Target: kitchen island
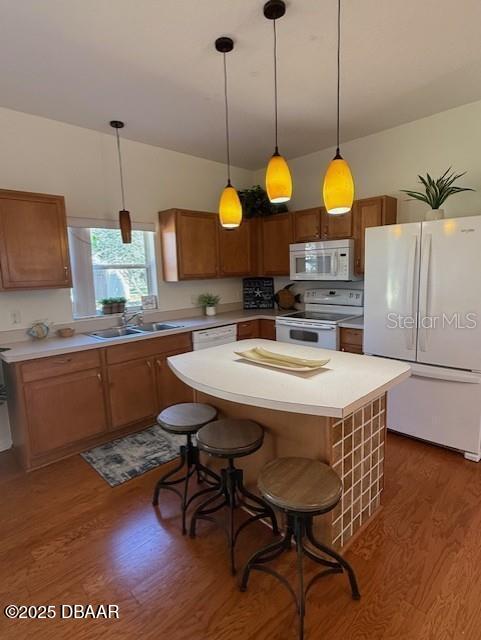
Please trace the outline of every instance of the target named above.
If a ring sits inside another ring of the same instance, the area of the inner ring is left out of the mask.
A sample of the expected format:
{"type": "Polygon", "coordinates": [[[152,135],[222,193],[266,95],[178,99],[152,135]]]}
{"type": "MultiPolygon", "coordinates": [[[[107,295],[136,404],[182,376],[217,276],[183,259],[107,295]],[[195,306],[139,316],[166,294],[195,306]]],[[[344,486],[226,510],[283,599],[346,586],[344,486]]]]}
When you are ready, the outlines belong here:
{"type": "Polygon", "coordinates": [[[316,519],[317,535],[338,548],[343,548],[379,510],[383,486],[386,422],[386,392],[410,376],[410,367],[405,363],[336,351],[317,349],[291,344],[256,339],[246,340],[170,357],[167,362],[175,375],[195,390],[196,400],[216,406],[223,417],[246,418],[257,421],[266,431],[264,445],[254,454],[238,461],[244,472],[246,484],[254,485],[260,468],[268,461],[280,456],[302,456],[319,459],[331,465],[342,479],[344,488],[342,500],[332,512],[316,519]],[[294,373],[255,364],[244,360],[235,353],[259,346],[284,354],[313,359],[330,358],[329,363],[318,372],[294,373]]]}

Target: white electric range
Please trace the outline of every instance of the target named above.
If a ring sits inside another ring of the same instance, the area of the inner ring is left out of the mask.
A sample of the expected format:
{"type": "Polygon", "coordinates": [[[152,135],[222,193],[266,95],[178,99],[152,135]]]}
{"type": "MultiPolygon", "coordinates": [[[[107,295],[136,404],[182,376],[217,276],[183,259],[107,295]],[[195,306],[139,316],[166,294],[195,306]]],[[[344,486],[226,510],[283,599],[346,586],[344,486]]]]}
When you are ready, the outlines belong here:
{"type": "Polygon", "coordinates": [[[276,316],[276,337],[277,341],[294,343],[312,347],[339,350],[340,336],[339,323],[354,318],[363,314],[363,291],[358,289],[323,289],[306,290],[304,296],[305,310],[282,316],[276,316]]]}

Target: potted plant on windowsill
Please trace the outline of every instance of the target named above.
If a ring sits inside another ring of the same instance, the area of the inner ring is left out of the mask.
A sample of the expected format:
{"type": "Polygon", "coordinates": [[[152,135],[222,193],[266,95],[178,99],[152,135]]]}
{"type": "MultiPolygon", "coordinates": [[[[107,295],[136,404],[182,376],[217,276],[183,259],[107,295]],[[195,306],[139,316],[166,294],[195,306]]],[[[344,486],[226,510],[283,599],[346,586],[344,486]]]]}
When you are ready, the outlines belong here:
{"type": "Polygon", "coordinates": [[[203,293],[198,298],[198,302],[199,306],[203,307],[205,311],[205,315],[210,316],[216,316],[216,307],[220,300],[220,296],[209,293],[203,293]]]}
{"type": "Polygon", "coordinates": [[[113,299],[113,313],[124,313],[127,301],[125,297],[119,297],[113,299]]]}
{"type": "Polygon", "coordinates": [[[430,210],[426,212],[425,220],[435,220],[444,218],[444,211],[441,207],[448,197],[454,194],[469,191],[474,191],[474,189],[455,186],[454,183],[460,178],[464,176],[466,172],[455,174],[449,167],[441,177],[434,179],[428,173],[425,178],[418,174],[418,180],[424,187],[425,193],[421,192],[408,190],[400,190],[414,199],[424,202],[430,206],[430,210]]]}
{"type": "Polygon", "coordinates": [[[99,301],[102,306],[101,305],[101,310],[103,315],[109,315],[113,313],[113,299],[111,298],[104,298],[99,301]]]}

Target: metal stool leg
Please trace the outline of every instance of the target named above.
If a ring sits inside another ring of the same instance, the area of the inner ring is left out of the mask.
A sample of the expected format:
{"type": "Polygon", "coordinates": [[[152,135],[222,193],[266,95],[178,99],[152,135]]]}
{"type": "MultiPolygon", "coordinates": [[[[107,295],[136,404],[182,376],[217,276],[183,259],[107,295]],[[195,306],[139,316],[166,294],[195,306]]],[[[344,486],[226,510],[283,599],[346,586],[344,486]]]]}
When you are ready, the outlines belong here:
{"type": "Polygon", "coordinates": [[[186,464],[186,446],[182,445],[180,448],[180,461],[178,465],[160,478],[156,484],[154,491],[152,502],[153,506],[158,506],[159,500],[159,494],[161,489],[165,489],[170,490],[180,495],[178,491],[172,487],[172,484],[177,484],[184,480],[184,476],[176,481],[170,481],[169,478],[179,472],[186,464]]]}
{"type": "Polygon", "coordinates": [[[181,501],[182,529],[183,536],[187,533],[186,520],[186,513],[189,506],[193,501],[201,496],[217,489],[220,484],[220,477],[211,470],[200,463],[199,456],[199,449],[193,444],[191,434],[186,434],[186,444],[180,447],[180,462],[176,467],[160,478],[155,487],[152,504],[157,507],[159,503],[159,494],[162,489],[171,491],[178,495],[181,501]],[[195,472],[199,478],[201,471],[206,481],[209,487],[198,492],[188,498],[189,483],[190,479],[195,472]],[[185,474],[173,480],[172,478],[185,467],[185,474]],[[173,485],[184,484],[182,492],[173,485]]]}
{"type": "Polygon", "coordinates": [[[270,519],[274,535],[279,535],[279,530],[275,513],[271,506],[268,503],[245,488],[243,481],[243,472],[240,468],[238,471],[238,490],[240,494],[258,506],[252,506],[245,502],[245,506],[255,512],[264,512],[265,516],[270,519]]]}
{"type": "Polygon", "coordinates": [[[307,521],[306,528],[307,538],[313,546],[332,558],[347,572],[351,588],[352,598],[356,600],[361,598],[355,573],[350,564],[339,554],[333,549],[317,541],[314,535],[312,527],[312,517],[307,521]]]}
{"type": "Polygon", "coordinates": [[[303,517],[295,516],[294,534],[296,542],[297,560],[298,587],[297,604],[299,619],[299,640],[303,640],[304,636],[305,599],[303,561],[303,541],[305,525],[303,517]]]}
{"type": "Polygon", "coordinates": [[[225,487],[223,482],[221,479],[221,483],[217,489],[215,494],[199,504],[192,515],[190,526],[190,537],[193,538],[196,536],[196,526],[198,519],[202,519],[212,521],[210,514],[214,513],[227,504],[227,501],[225,493],[225,487]],[[221,502],[213,507],[206,508],[220,498],[224,498],[221,502]]]}
{"type": "Polygon", "coordinates": [[[236,503],[236,474],[232,464],[230,464],[228,469],[225,474],[226,482],[226,489],[228,508],[228,524],[227,529],[230,565],[231,575],[235,575],[236,571],[235,562],[235,554],[234,550],[235,546],[235,533],[234,526],[235,528],[234,518],[236,503]]]}

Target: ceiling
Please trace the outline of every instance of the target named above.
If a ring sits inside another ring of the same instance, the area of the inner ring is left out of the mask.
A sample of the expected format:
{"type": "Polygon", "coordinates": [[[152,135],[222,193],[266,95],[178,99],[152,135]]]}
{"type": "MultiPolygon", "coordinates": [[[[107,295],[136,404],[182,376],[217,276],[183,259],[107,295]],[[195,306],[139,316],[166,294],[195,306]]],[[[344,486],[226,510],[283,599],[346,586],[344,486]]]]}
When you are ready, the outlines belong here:
{"type": "MultiPolygon", "coordinates": [[[[0,106],[35,114],[101,131],[109,131],[108,121],[114,117],[126,121],[125,137],[221,162],[225,159],[222,59],[212,46],[216,37],[230,34],[237,44],[228,58],[231,108],[232,164],[251,169],[261,168],[273,150],[272,24],[262,16],[262,0],[0,0],[0,106]]],[[[343,0],[342,140],[353,139],[481,98],[481,3],[476,0],[343,0]]],[[[289,0],[286,15],[278,23],[280,151],[293,158],[335,144],[335,122],[336,0],[289,0]]]]}

